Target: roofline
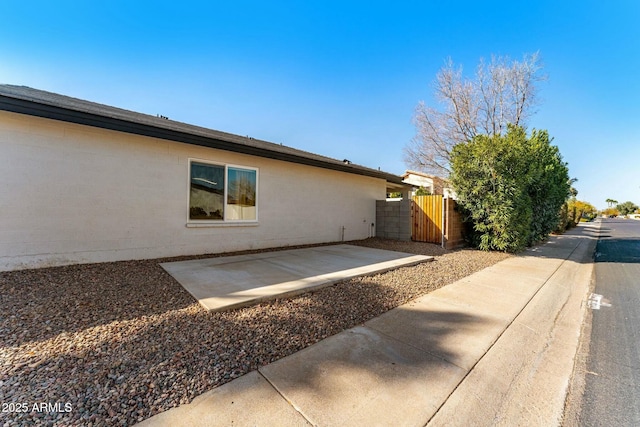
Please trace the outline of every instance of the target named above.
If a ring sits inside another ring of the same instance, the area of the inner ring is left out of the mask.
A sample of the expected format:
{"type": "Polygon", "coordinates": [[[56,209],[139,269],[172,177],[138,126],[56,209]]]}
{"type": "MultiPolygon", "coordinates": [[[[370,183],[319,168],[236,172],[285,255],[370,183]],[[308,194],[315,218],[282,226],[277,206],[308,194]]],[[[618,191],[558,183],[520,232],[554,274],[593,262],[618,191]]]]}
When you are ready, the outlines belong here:
{"type": "Polygon", "coordinates": [[[404,174],[401,176],[405,177],[412,174],[414,175],[418,175],[424,177],[430,178],[434,178],[436,176],[434,175],[423,172],[412,170],[406,170],[404,174]]]}
{"type": "Polygon", "coordinates": [[[448,179],[435,175],[413,170],[406,170],[404,174],[401,176],[404,180],[405,178],[412,174],[432,179],[436,179],[444,181],[448,181],[448,179]]]}
{"type": "MultiPolygon", "coordinates": [[[[402,177],[397,175],[329,158],[325,160],[314,158],[314,154],[287,147],[287,151],[294,151],[294,153],[274,150],[252,144],[249,138],[246,145],[216,137],[200,135],[194,132],[182,131],[161,126],[163,119],[154,120],[159,124],[143,123],[132,118],[128,120],[80,110],[22,98],[14,94],[0,93],[0,110],[111,130],[195,145],[289,162],[354,174],[382,179],[395,184],[402,184],[402,177]]],[[[198,130],[204,129],[191,125],[183,125],[198,130]]],[[[254,140],[254,142],[277,145],[272,143],[254,140]]],[[[244,138],[237,135],[227,134],[236,138],[244,138]]],[[[150,119],[157,119],[151,116],[146,116],[150,119]]],[[[222,137],[225,133],[218,132],[222,137]]]]}

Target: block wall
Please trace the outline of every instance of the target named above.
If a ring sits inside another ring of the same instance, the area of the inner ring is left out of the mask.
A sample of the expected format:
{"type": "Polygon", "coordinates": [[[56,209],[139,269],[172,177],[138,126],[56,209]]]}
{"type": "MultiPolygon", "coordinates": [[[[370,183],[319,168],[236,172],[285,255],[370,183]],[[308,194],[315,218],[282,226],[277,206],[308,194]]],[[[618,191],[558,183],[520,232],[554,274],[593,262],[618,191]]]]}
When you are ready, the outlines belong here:
{"type": "Polygon", "coordinates": [[[411,240],[411,200],[406,199],[392,201],[382,200],[376,201],[376,237],[400,240],[411,240]]]}
{"type": "Polygon", "coordinates": [[[364,239],[372,235],[376,212],[375,202],[386,195],[386,180],[160,139],[1,111],[0,116],[0,196],[2,214],[0,233],[0,271],[70,264],[228,252],[252,249],[364,239]],[[193,160],[255,168],[259,170],[257,222],[204,224],[189,220],[189,162],[193,160]]]}

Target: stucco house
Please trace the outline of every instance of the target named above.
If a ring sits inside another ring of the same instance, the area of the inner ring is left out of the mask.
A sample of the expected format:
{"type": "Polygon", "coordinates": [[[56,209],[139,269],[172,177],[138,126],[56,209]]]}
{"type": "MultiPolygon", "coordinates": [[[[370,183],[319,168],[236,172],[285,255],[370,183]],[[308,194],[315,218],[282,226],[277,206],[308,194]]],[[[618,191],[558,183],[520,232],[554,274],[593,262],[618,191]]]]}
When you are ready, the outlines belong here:
{"type": "Polygon", "coordinates": [[[386,192],[406,190],[402,177],[278,144],[217,131],[21,86],[0,85],[0,271],[58,265],[210,253],[368,238],[375,230],[376,200],[385,198],[386,192]]]}
{"type": "Polygon", "coordinates": [[[440,177],[422,172],[410,170],[407,170],[402,176],[403,182],[417,188],[422,187],[430,193],[436,195],[442,195],[448,198],[455,198],[455,193],[448,180],[440,177]]]}

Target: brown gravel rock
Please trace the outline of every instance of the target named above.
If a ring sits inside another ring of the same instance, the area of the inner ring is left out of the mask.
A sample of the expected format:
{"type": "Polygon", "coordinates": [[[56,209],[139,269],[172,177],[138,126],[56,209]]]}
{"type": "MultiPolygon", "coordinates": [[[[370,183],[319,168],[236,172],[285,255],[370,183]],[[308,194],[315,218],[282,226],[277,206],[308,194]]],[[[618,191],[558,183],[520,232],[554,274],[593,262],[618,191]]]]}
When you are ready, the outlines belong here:
{"type": "Polygon", "coordinates": [[[366,321],[402,304],[504,259],[510,255],[467,250],[448,251],[432,244],[373,239],[349,243],[370,247],[436,256],[436,261],[374,275],[356,278],[308,294],[221,313],[207,313],[158,263],[193,257],[80,265],[0,273],[0,405],[0,425],[98,426],[131,425],[172,407],[189,402],[198,395],[264,365],[296,352],[320,340],[366,321]]]}

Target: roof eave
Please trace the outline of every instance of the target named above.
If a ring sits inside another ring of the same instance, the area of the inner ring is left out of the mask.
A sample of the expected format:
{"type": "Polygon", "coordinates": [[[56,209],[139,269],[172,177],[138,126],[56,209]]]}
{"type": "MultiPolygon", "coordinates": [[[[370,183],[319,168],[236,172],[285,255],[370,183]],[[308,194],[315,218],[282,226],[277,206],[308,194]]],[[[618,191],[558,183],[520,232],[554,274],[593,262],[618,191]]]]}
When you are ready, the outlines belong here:
{"type": "Polygon", "coordinates": [[[249,145],[243,145],[217,138],[207,137],[151,125],[69,109],[63,107],[40,103],[34,101],[0,95],[0,110],[95,127],[156,138],[212,148],[284,161],[383,179],[389,182],[402,184],[402,177],[384,172],[344,163],[334,163],[288,153],[275,151],[249,145]]]}

